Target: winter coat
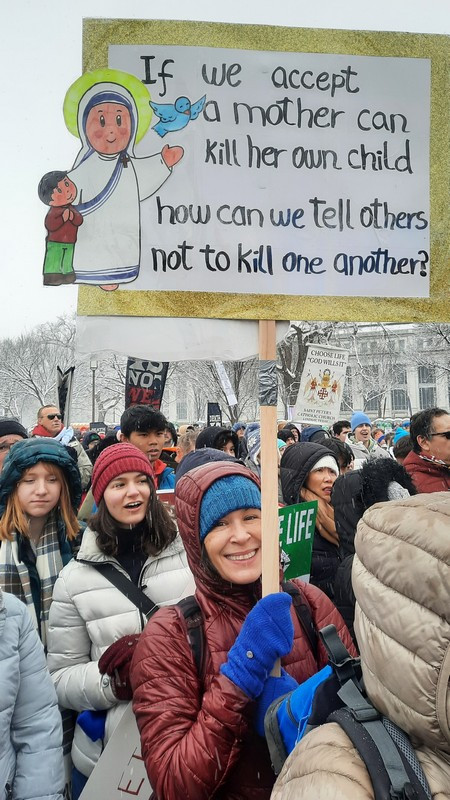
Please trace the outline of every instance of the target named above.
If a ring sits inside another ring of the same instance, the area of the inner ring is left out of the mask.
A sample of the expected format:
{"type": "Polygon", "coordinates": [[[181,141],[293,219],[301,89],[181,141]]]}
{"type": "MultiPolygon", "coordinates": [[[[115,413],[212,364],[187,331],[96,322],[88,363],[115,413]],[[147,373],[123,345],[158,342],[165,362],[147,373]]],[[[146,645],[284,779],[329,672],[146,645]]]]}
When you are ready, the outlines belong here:
{"type": "Polygon", "coordinates": [[[46,665],[43,647],[33,626],[26,607],[19,599],[0,590],[0,800],[62,800],[64,777],[62,749],[62,726],[55,693],[46,665]]]}
{"type": "Polygon", "coordinates": [[[348,472],[338,477],[333,487],[331,498],[331,503],[334,509],[335,524],[339,537],[339,551],[341,559],[334,581],[334,601],[353,637],[353,629],[355,600],[351,579],[354,550],[354,540],[357,525],[365,510],[378,502],[384,502],[394,499],[396,491],[406,490],[411,495],[416,493],[412,480],[402,466],[392,459],[382,461],[376,458],[365,461],[360,470],[348,472]]]}
{"type": "Polygon", "coordinates": [[[178,465],[176,470],[175,479],[175,486],[185,473],[197,467],[210,462],[225,461],[231,461],[236,464],[236,459],[223,451],[219,451],[211,447],[205,447],[201,449],[192,451],[186,454],[178,465]]]}
{"type": "Polygon", "coordinates": [[[8,497],[15,488],[24,471],[35,465],[40,461],[53,464],[61,468],[67,482],[72,507],[76,514],[81,498],[81,490],[80,475],[76,460],[72,458],[66,447],[53,439],[35,438],[22,440],[13,446],[5,459],[0,479],[0,516],[4,512],[8,497]]]}
{"type": "Polygon", "coordinates": [[[403,462],[403,466],[411,477],[419,493],[439,492],[445,490],[450,491],[450,467],[423,457],[412,450],[406,457],[403,462]]]}
{"type": "Polygon", "coordinates": [[[360,469],[363,463],[370,458],[391,458],[391,456],[387,450],[378,445],[376,441],[370,438],[368,442],[368,448],[361,441],[357,441],[352,437],[348,442],[348,443],[352,450],[354,455],[354,469],[360,469]]]}
{"type": "MultiPolygon", "coordinates": [[[[288,447],[283,454],[280,464],[280,478],[284,502],[288,505],[302,502],[299,492],[305,484],[309,473],[320,459],[325,456],[331,456],[337,463],[336,456],[322,444],[310,442],[300,442],[288,447]]],[[[340,562],[340,557],[338,547],[324,538],[316,528],[314,535],[310,579],[311,583],[325,592],[329,597],[333,597],[335,576],[340,562]]]]}
{"type": "MultiPolygon", "coordinates": [[[[69,563],[61,572],[54,589],[49,621],[48,644],[48,664],[55,686],[60,706],[77,710],[107,710],[105,743],[109,738],[125,709],[125,703],[119,703],[113,692],[109,677],[100,675],[97,663],[103,652],[115,641],[124,635],[139,633],[146,623],[136,605],[90,564],[110,562],[126,575],[117,560],[102,553],[96,542],[96,534],[87,527],[76,559],[69,563]]],[[[179,537],[159,555],[147,557],[138,583],[146,595],[159,605],[169,605],[193,593],[193,582],[181,540],[179,537]]],[[[76,726],[72,754],[73,763],[85,776],[90,774],[101,752],[101,744],[90,742],[80,727],[76,726]]]]}
{"type": "MultiPolygon", "coordinates": [[[[450,796],[450,535],[450,496],[444,492],[375,505],[366,512],[358,527],[353,574],[353,583],[357,600],[355,626],[360,648],[364,681],[369,697],[379,711],[390,718],[408,733],[429,783],[433,800],[447,800],[450,796]]],[[[365,766],[349,739],[337,723],[328,723],[308,733],[289,756],[276,783],[271,800],[374,800],[371,781],[365,766]]]]}
{"type": "MultiPolygon", "coordinates": [[[[236,639],[246,616],[261,594],[261,581],[246,585],[230,584],[210,569],[202,558],[198,532],[200,507],[203,494],[215,480],[230,474],[238,474],[260,482],[241,464],[215,462],[188,472],[177,485],[176,507],[179,527],[196,584],[196,598],[201,609],[206,649],[203,676],[198,674],[186,632],[185,622],[176,608],[161,609],[152,618],[138,644],[132,663],[133,706],[141,734],[142,753],[157,800],[208,800],[265,800],[269,797],[274,778],[265,741],[257,736],[252,725],[255,704],[219,670],[236,639]]],[[[293,609],[295,636],[292,652],[282,661],[284,668],[301,682],[317,671],[317,665],[293,609]]],[[[349,644],[350,638],[337,611],[327,597],[314,587],[298,582],[311,608],[311,613],[318,628],[334,621],[349,644]]],[[[326,663],[326,656],[320,644],[319,667],[326,663]]]]}

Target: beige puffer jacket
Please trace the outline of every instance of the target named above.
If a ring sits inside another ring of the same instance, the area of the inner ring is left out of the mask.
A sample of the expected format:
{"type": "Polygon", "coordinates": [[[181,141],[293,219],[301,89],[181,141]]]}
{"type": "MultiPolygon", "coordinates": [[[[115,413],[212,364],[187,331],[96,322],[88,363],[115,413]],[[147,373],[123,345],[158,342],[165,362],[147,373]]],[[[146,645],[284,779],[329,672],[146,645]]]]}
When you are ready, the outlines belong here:
{"type": "MultiPolygon", "coordinates": [[[[355,630],[360,648],[365,684],[370,698],[378,710],[390,718],[409,733],[429,783],[434,800],[450,800],[450,494],[445,492],[413,496],[405,500],[376,504],[366,512],[359,524],[355,540],[356,552],[353,569],[353,582],[356,598],[355,630]]],[[[287,759],[273,790],[270,800],[374,800],[372,785],[364,764],[343,730],[334,722],[314,730],[303,739],[287,759]]]]}

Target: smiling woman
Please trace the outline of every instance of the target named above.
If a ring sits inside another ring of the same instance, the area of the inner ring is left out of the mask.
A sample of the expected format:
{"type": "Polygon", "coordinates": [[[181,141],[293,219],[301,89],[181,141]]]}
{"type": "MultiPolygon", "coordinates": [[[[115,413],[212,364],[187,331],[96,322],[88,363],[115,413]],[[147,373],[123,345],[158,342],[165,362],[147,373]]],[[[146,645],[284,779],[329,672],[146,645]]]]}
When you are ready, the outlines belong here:
{"type": "Polygon", "coordinates": [[[76,800],[101,754],[104,744],[115,728],[131,696],[128,672],[135,645],[146,622],[142,609],[131,599],[137,595],[149,606],[171,604],[192,593],[193,583],[182,544],[173,521],[156,495],[153,470],[149,458],[132,444],[122,443],[107,447],[96,460],[92,477],[92,491],[98,510],[90,520],[77,556],[61,573],[55,586],[48,645],[48,662],[61,706],[80,712],[71,751],[74,766],[72,796],[76,800]]]}
{"type": "Polygon", "coordinates": [[[350,643],[349,634],[329,599],[314,587],[296,581],[283,591],[261,598],[261,497],[258,478],[243,465],[229,460],[205,461],[202,465],[185,472],[177,483],[175,496],[178,524],[196,584],[195,599],[199,607],[195,617],[197,628],[199,617],[203,628],[203,657],[201,665],[196,663],[184,617],[178,607],[160,609],[150,620],[137,646],[132,665],[133,706],[141,733],[142,751],[151,785],[157,798],[227,798],[231,800],[268,800],[274,780],[266,745],[256,726],[267,701],[314,674],[327,660],[325,652],[310,645],[297,615],[291,605],[290,590],[309,611],[311,627],[318,629],[328,623],[336,624],[345,642],[350,643]],[[283,672],[280,678],[268,677],[277,658],[282,658],[283,672]]]}

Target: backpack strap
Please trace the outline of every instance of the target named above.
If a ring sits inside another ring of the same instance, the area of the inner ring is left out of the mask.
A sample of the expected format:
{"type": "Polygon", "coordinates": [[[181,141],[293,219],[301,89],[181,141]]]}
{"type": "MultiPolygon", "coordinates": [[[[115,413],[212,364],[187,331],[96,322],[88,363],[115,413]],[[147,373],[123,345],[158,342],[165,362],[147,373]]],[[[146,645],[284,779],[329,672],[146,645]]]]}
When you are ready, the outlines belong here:
{"type": "Polygon", "coordinates": [[[360,658],[356,658],[351,656],[340,638],[334,625],[330,624],[319,631],[320,638],[327,652],[330,664],[339,681],[341,687],[350,680],[354,681],[358,687],[361,687],[355,670],[360,668],[360,658]]]}
{"type": "MultiPolygon", "coordinates": [[[[420,767],[422,782],[418,777],[408,760],[407,749],[402,752],[386,727],[380,714],[367,697],[363,695],[354,681],[350,680],[338,691],[338,695],[345,704],[344,708],[330,714],[329,721],[337,721],[347,734],[363,759],[372,781],[376,800],[424,800],[431,797],[431,793],[427,794],[426,789],[429,788],[424,775],[420,767]]],[[[413,749],[410,744],[409,754],[413,749]]],[[[407,735],[402,732],[405,739],[407,735]]],[[[413,759],[418,763],[417,758],[413,759]]]]}
{"type": "Polygon", "coordinates": [[[294,608],[301,626],[307,638],[311,650],[317,664],[318,662],[319,635],[312,616],[311,609],[304,594],[302,593],[297,585],[290,581],[286,581],[282,583],[282,590],[291,595],[294,608]]]}
{"type": "Polygon", "coordinates": [[[362,758],[371,777],[376,800],[431,800],[431,793],[425,776],[407,735],[392,722],[382,717],[365,694],[362,684],[358,679],[360,660],[351,657],[338,635],[334,625],[330,625],[318,632],[329,656],[329,662],[340,684],[337,694],[345,707],[334,711],[328,716],[328,721],[335,721],[344,729],[362,758]]]}
{"type": "Polygon", "coordinates": [[[422,771],[423,784],[414,773],[406,758],[401,755],[394,741],[384,726],[381,718],[361,722],[356,719],[351,709],[344,708],[332,713],[328,718],[328,722],[337,722],[343,729],[352,742],[363,761],[371,778],[375,800],[431,800],[432,796],[430,791],[425,789],[424,785],[428,787],[425,776],[422,771]]]}
{"type": "Polygon", "coordinates": [[[205,638],[202,613],[195,596],[190,596],[178,602],[177,605],[185,621],[187,629],[189,643],[191,647],[198,675],[202,678],[203,674],[205,657],[205,638]]]}
{"type": "Polygon", "coordinates": [[[111,563],[101,562],[88,562],[78,559],[82,563],[87,563],[94,568],[108,580],[126,596],[138,609],[147,620],[160,608],[147,595],[119,570],[114,567],[111,563]]]}

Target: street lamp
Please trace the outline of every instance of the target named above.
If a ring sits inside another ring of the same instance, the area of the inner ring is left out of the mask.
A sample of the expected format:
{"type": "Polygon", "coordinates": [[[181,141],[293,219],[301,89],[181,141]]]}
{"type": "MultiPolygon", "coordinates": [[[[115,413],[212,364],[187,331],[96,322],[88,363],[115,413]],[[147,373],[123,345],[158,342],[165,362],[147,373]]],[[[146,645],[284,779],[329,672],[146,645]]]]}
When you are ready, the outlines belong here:
{"type": "Polygon", "coordinates": [[[90,361],[90,368],[92,372],[92,414],[91,421],[94,422],[96,418],[95,415],[95,373],[98,367],[98,361],[95,356],[91,356],[90,361]]]}

